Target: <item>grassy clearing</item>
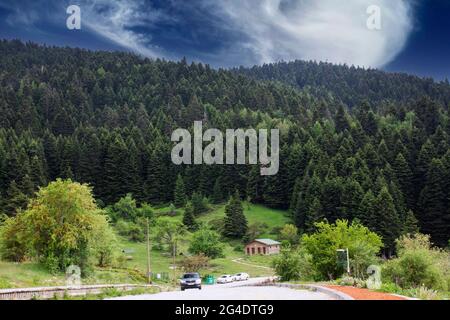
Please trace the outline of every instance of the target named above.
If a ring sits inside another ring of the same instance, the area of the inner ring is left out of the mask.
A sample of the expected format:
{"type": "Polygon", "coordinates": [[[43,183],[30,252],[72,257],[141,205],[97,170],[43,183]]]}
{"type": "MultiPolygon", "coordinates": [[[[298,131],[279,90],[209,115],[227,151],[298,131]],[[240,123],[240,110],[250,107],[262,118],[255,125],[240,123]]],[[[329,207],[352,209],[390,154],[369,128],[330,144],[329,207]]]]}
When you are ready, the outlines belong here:
{"type": "MultiPolygon", "coordinates": [[[[286,211],[280,210],[272,209],[259,205],[243,203],[244,214],[248,220],[248,224],[250,225],[257,222],[267,224],[267,229],[266,233],[262,234],[260,238],[276,238],[277,236],[275,232],[277,228],[283,227],[284,225],[292,222],[286,211]]],[[[199,221],[209,223],[213,223],[225,217],[225,205],[219,205],[221,206],[216,206],[212,212],[201,216],[198,219],[199,221]]]]}
{"type": "MultiPolygon", "coordinates": [[[[147,265],[146,248],[146,243],[136,243],[121,239],[120,247],[130,259],[126,261],[124,268],[118,269],[114,268],[98,269],[88,278],[83,279],[83,284],[144,283],[147,265]]],[[[272,275],[272,270],[258,266],[270,267],[273,257],[263,256],[246,256],[243,251],[243,243],[236,241],[225,241],[225,258],[210,260],[210,267],[200,272],[204,275],[209,274],[217,276],[224,274],[232,274],[240,272],[248,272],[252,277],[272,275]]],[[[44,267],[36,263],[18,263],[0,262],[0,288],[36,287],[41,286],[56,286],[65,284],[65,274],[50,275],[44,267]]],[[[259,222],[267,224],[267,233],[260,237],[276,238],[274,230],[291,221],[284,211],[270,209],[259,205],[249,205],[244,203],[244,212],[250,224],[259,222]]],[[[151,255],[151,265],[153,273],[168,273],[171,279],[175,276],[179,276],[181,270],[174,271],[170,268],[173,259],[166,253],[152,248],[151,255]]],[[[211,211],[199,217],[199,221],[211,224],[225,216],[225,204],[212,207],[211,211]]],[[[188,254],[189,236],[179,246],[180,255],[176,261],[182,260],[183,255],[188,254]]],[[[157,208],[156,213],[164,215],[169,212],[169,208],[157,208]]],[[[183,214],[182,210],[178,210],[176,215],[170,218],[181,220],[183,214]]]]}

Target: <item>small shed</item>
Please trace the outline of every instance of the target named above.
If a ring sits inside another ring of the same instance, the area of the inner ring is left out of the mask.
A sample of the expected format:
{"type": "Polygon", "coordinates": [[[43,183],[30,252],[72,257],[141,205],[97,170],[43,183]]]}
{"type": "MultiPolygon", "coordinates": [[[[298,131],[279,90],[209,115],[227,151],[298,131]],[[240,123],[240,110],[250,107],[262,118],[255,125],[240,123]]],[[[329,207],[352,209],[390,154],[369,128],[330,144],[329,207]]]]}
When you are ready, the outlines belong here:
{"type": "Polygon", "coordinates": [[[271,239],[256,239],[250,243],[245,246],[245,254],[250,255],[268,255],[279,254],[280,252],[281,247],[281,243],[271,239]]]}

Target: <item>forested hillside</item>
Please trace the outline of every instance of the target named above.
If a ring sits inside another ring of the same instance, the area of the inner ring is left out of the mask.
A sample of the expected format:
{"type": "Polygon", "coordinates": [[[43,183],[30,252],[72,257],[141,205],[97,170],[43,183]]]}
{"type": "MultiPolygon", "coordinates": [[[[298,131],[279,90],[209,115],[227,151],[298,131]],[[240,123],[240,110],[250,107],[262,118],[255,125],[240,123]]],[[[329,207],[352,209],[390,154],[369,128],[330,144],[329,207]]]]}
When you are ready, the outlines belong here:
{"type": "Polygon", "coordinates": [[[366,100],[374,104],[393,102],[400,103],[409,103],[425,95],[429,95],[445,104],[450,102],[450,88],[448,80],[437,84],[432,78],[425,79],[402,73],[387,73],[374,69],[365,69],[353,66],[349,67],[344,65],[334,65],[330,63],[318,62],[292,61],[294,62],[282,62],[274,64],[267,64],[247,69],[246,68],[234,69],[235,72],[247,75],[255,79],[277,81],[300,88],[311,87],[318,95],[325,96],[330,94],[336,99],[341,101],[350,107],[357,106],[366,100]]]}
{"type": "Polygon", "coordinates": [[[59,177],[90,183],[99,201],[109,205],[130,192],[137,200],[157,204],[173,202],[175,183],[180,173],[189,193],[196,191],[217,201],[224,200],[237,189],[242,197],[275,208],[290,209],[298,227],[305,232],[312,230],[314,222],[327,218],[331,222],[339,218],[357,219],[382,236],[388,252],[400,234],[417,230],[431,234],[435,243],[443,246],[448,243],[450,231],[450,127],[449,116],[450,86],[410,76],[321,64],[298,62],[245,70],[214,70],[205,65],[144,59],[128,53],[91,52],[79,49],[45,47],[13,41],[1,41],[0,49],[0,210],[10,216],[24,206],[37,188],[59,177]],[[256,166],[176,166],[171,163],[170,154],[173,145],[169,137],[175,128],[193,126],[194,120],[204,120],[204,128],[281,128],[280,172],[274,177],[261,177],[256,166]]]}

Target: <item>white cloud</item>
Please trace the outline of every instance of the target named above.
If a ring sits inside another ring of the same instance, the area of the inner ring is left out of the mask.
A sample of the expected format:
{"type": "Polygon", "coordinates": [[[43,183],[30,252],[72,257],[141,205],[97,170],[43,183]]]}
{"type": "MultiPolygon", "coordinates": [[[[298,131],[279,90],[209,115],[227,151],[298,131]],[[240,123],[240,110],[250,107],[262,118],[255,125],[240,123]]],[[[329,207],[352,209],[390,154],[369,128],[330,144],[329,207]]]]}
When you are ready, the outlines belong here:
{"type": "Polygon", "coordinates": [[[148,27],[165,20],[172,19],[162,12],[151,7],[148,2],[141,0],[124,0],[120,1],[112,0],[87,0],[82,3],[82,28],[85,27],[116,44],[134,51],[148,57],[156,57],[163,56],[162,49],[151,44],[151,36],[146,32],[141,33],[131,28],[142,27],[148,27]]]}
{"type": "Polygon", "coordinates": [[[412,29],[412,6],[411,1],[403,0],[249,0],[231,0],[227,1],[203,0],[203,5],[208,6],[214,10],[215,14],[222,17],[233,28],[245,34],[246,38],[239,43],[243,49],[249,49],[254,55],[254,62],[259,63],[298,59],[327,61],[335,63],[345,63],[369,67],[380,67],[390,62],[403,48],[412,29]],[[371,5],[377,5],[381,8],[382,30],[368,30],[366,23],[368,17],[366,10],[371,5]]]}
{"type": "MultiPolygon", "coordinates": [[[[195,39],[187,55],[200,59],[218,66],[247,65],[295,59],[325,61],[351,64],[368,67],[381,67],[392,61],[404,47],[413,28],[413,4],[415,0],[166,0],[167,7],[156,9],[150,0],[80,0],[82,23],[82,29],[87,29],[116,44],[146,56],[155,57],[175,58],[186,54],[173,43],[170,48],[161,48],[152,43],[152,32],[163,24],[173,26],[175,31],[177,27],[190,28],[182,19],[189,17],[196,22],[194,28],[201,26],[205,30],[213,30],[220,44],[220,34],[224,35],[222,46],[209,50],[202,46],[196,47],[196,41],[209,41],[204,39],[195,39]],[[370,5],[377,5],[381,8],[382,30],[369,30],[366,23],[368,18],[366,11],[370,5]]],[[[38,0],[19,2],[6,0],[0,4],[13,12],[8,18],[7,23],[33,27],[36,21],[43,18],[53,19],[59,26],[66,13],[61,2],[38,0]]],[[[192,35],[197,30],[186,30],[192,35]]]]}

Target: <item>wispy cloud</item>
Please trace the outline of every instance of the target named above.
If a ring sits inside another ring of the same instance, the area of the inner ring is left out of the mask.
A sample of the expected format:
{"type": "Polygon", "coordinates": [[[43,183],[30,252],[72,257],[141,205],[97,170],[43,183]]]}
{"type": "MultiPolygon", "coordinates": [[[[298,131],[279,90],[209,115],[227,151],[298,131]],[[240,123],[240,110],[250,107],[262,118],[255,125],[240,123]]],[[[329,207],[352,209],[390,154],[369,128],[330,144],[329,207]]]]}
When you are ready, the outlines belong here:
{"type": "Polygon", "coordinates": [[[163,49],[152,44],[152,36],[147,32],[139,32],[134,29],[140,27],[145,28],[171,18],[163,12],[152,7],[148,1],[140,0],[125,0],[121,1],[101,0],[88,0],[82,2],[83,18],[82,20],[83,26],[116,44],[134,51],[140,54],[150,57],[156,57],[164,55],[163,49]]]}
{"type": "Polygon", "coordinates": [[[412,29],[412,8],[411,1],[401,0],[348,0],[344,1],[334,0],[234,0],[224,1],[204,0],[205,4],[215,9],[215,14],[227,18],[230,27],[240,30],[248,36],[240,42],[240,46],[248,50],[254,54],[254,61],[258,63],[297,59],[316,60],[376,67],[382,66],[391,61],[403,48],[412,29]],[[377,5],[381,8],[382,20],[382,29],[376,31],[368,29],[366,23],[368,17],[366,10],[369,5],[377,5]]]}
{"type": "MultiPolygon", "coordinates": [[[[78,0],[82,12],[82,28],[120,46],[149,57],[179,57],[186,54],[183,50],[189,50],[189,54],[192,58],[219,65],[246,65],[294,59],[314,60],[374,67],[381,67],[392,61],[399,52],[403,49],[412,30],[413,20],[412,14],[414,1],[408,0],[226,0],[168,0],[164,2],[149,0],[78,0]],[[369,5],[377,5],[381,8],[382,18],[382,29],[378,31],[370,30],[366,27],[367,14],[366,10],[369,5]],[[179,28],[191,28],[188,33],[193,39],[186,39],[183,49],[173,42],[173,32],[180,32],[179,37],[185,36],[179,28]],[[155,41],[154,36],[159,36],[159,41],[164,35],[154,33],[169,26],[171,30],[171,38],[161,42],[155,41]],[[211,30],[211,36],[202,38],[206,34],[205,30],[211,30]],[[214,49],[209,44],[214,41],[214,49]],[[186,43],[193,47],[186,48],[186,43]]],[[[38,18],[52,19],[60,24],[61,17],[65,17],[64,5],[68,5],[70,1],[61,1],[24,0],[25,6],[16,1],[0,0],[0,6],[10,2],[8,9],[13,13],[8,18],[10,23],[33,26],[38,18]]]]}

